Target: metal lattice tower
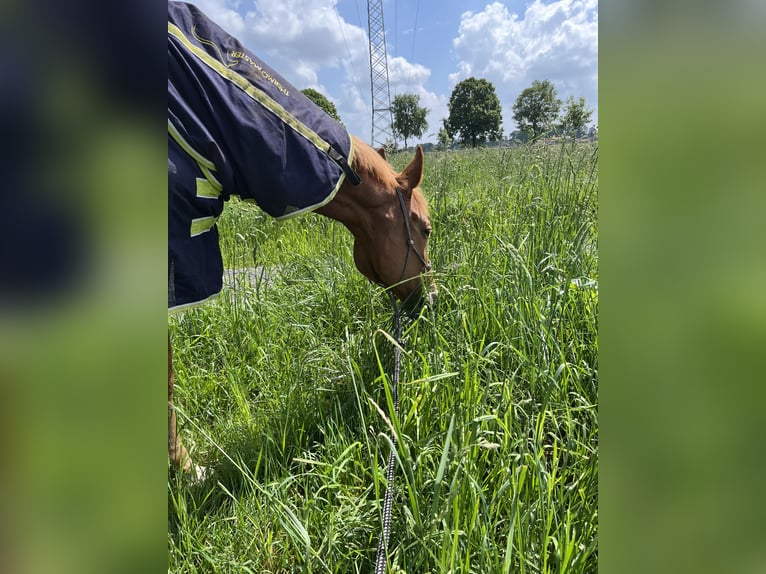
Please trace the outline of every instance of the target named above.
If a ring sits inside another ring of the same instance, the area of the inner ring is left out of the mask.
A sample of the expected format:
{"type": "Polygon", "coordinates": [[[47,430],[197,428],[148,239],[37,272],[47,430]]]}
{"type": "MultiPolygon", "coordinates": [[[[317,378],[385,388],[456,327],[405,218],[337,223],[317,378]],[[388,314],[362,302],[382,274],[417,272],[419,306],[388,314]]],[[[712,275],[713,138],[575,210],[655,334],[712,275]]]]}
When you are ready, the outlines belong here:
{"type": "Polygon", "coordinates": [[[385,35],[382,0],[368,0],[368,20],[371,88],[372,102],[372,120],[371,143],[373,147],[383,146],[394,141],[392,130],[392,121],[385,35]]]}

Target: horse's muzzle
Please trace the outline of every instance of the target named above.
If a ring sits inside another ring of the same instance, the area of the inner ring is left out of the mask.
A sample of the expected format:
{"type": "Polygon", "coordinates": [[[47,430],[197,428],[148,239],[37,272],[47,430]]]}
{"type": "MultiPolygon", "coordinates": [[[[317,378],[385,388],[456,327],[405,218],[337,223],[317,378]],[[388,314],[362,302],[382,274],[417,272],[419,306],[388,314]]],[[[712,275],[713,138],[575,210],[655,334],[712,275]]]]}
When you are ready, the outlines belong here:
{"type": "Polygon", "coordinates": [[[438,300],[438,289],[434,281],[431,280],[421,288],[420,287],[415,290],[402,302],[401,309],[409,318],[413,320],[417,318],[424,305],[430,309],[435,308],[438,300]]]}

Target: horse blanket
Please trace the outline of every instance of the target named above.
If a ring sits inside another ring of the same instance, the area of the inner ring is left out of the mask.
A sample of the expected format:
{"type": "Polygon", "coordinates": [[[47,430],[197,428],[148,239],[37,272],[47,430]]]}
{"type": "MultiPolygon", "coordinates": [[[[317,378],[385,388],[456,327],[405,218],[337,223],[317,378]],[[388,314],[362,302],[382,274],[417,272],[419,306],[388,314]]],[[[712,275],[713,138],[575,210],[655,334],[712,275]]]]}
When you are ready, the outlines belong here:
{"type": "Polygon", "coordinates": [[[253,202],[274,218],[286,218],[319,208],[332,200],[346,177],[358,184],[358,178],[349,165],[353,156],[352,141],[346,129],[191,4],[170,1],[168,5],[168,273],[168,308],[174,310],[201,302],[219,293],[222,288],[223,266],[216,223],[226,201],[233,195],[253,202]]]}

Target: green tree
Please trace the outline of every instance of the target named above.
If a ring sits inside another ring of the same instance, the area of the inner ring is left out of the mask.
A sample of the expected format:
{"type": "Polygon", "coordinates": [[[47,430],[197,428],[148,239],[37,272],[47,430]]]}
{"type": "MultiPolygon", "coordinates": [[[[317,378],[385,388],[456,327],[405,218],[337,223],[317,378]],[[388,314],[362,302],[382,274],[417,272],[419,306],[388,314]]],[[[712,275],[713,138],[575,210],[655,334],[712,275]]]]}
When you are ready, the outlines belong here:
{"type": "Polygon", "coordinates": [[[522,130],[515,130],[509,134],[509,140],[512,142],[523,143],[527,143],[529,135],[526,131],[522,130]]]}
{"type": "Polygon", "coordinates": [[[419,96],[414,94],[399,94],[394,98],[391,108],[393,119],[392,129],[396,135],[404,138],[404,146],[406,150],[408,145],[407,141],[410,136],[421,137],[428,126],[426,119],[427,114],[429,110],[424,107],[419,107],[419,96]]]}
{"type": "Polygon", "coordinates": [[[342,122],[338,113],[335,105],[321,93],[311,88],[307,88],[301,91],[301,92],[335,120],[342,124],[342,122]]]}
{"type": "Polygon", "coordinates": [[[487,141],[496,141],[502,139],[502,109],[493,84],[485,79],[479,79],[471,77],[458,83],[452,93],[448,104],[449,116],[444,125],[451,139],[457,138],[462,144],[474,147],[487,141]]]}
{"type": "Polygon", "coordinates": [[[560,126],[563,132],[567,135],[576,138],[584,135],[586,125],[590,122],[593,111],[592,109],[586,109],[586,101],[584,97],[579,97],[576,101],[573,96],[570,96],[565,103],[564,111],[560,126]]]}
{"type": "Polygon", "coordinates": [[[536,139],[552,128],[560,110],[561,102],[556,96],[556,90],[553,84],[548,80],[540,81],[534,80],[531,87],[522,91],[513,106],[514,113],[513,117],[520,129],[528,133],[531,139],[536,139]]]}
{"type": "MultiPolygon", "coordinates": [[[[451,146],[452,142],[452,138],[447,128],[445,127],[441,127],[438,133],[438,140],[439,146],[443,149],[447,149],[451,146]]],[[[446,120],[444,122],[446,125],[446,120]]]]}

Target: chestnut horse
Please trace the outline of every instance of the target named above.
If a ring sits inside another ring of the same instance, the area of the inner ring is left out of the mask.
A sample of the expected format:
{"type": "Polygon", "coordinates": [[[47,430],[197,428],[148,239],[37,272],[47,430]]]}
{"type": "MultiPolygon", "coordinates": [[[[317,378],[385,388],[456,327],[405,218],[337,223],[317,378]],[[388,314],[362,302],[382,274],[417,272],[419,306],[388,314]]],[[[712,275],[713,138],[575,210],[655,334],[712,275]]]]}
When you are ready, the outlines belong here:
{"type": "MultiPolygon", "coordinates": [[[[434,304],[437,296],[437,290],[433,280],[424,281],[422,273],[431,269],[426,249],[431,228],[427,203],[419,187],[423,171],[423,151],[418,145],[414,158],[401,173],[397,173],[384,158],[385,154],[374,149],[353,137],[356,151],[352,166],[362,181],[356,186],[346,179],[332,201],[315,211],[342,223],[354,236],[353,258],[358,270],[371,281],[386,288],[401,301],[416,307],[423,303],[434,304]]],[[[179,438],[173,401],[173,377],[171,348],[169,339],[168,356],[168,451],[172,465],[188,472],[195,468],[189,455],[179,438]]],[[[200,476],[201,469],[196,466],[196,473],[200,476]]]]}
{"type": "MultiPolygon", "coordinates": [[[[425,290],[422,274],[431,269],[426,249],[431,228],[426,200],[418,187],[423,175],[423,151],[418,145],[413,160],[398,174],[380,153],[360,141],[193,5],[168,1],[168,306],[172,311],[200,303],[221,291],[223,268],[216,224],[226,202],[233,194],[256,202],[265,212],[279,219],[313,211],[342,223],[354,237],[353,257],[358,271],[411,308],[424,300],[433,301],[437,293],[432,281],[425,290]]],[[[187,471],[194,467],[178,436],[173,399],[172,351],[168,339],[168,452],[173,465],[187,471]]]]}

